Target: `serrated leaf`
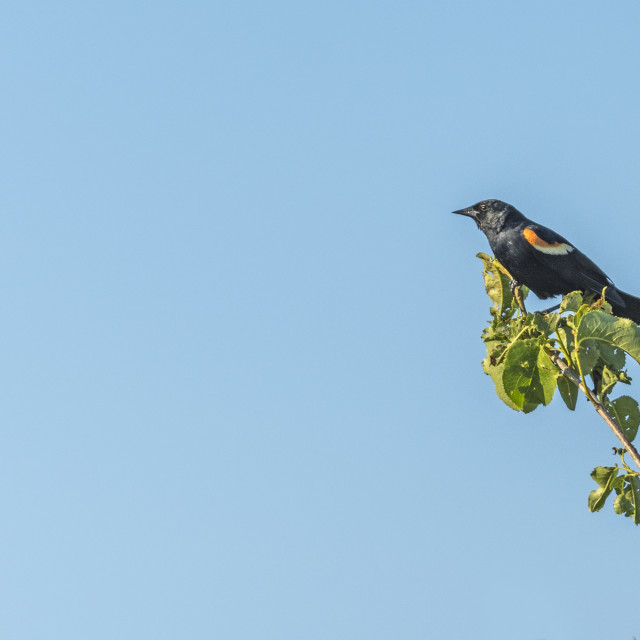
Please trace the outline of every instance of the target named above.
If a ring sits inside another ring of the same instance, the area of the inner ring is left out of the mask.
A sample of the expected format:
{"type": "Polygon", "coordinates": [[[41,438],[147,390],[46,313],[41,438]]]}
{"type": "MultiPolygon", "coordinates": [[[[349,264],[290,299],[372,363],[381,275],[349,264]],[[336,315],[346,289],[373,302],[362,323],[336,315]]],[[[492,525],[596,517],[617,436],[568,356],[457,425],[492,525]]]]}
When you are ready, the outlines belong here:
{"type": "Polygon", "coordinates": [[[597,384],[598,391],[597,394],[602,402],[612,390],[619,380],[617,372],[613,371],[606,365],[601,368],[601,376],[597,384]]]}
{"type": "Polygon", "coordinates": [[[602,311],[608,315],[612,315],[612,309],[611,304],[602,300],[598,300],[593,303],[592,302],[590,306],[595,309],[602,311]]]}
{"type": "Polygon", "coordinates": [[[605,488],[609,486],[617,476],[618,472],[620,471],[620,467],[616,466],[611,467],[599,466],[594,468],[590,475],[592,478],[600,487],[605,488]]]}
{"type": "Polygon", "coordinates": [[[621,477],[625,482],[624,488],[618,490],[618,495],[614,502],[614,511],[619,514],[633,518],[635,525],[640,524],[640,477],[629,474],[621,477]]]}
{"type": "Polygon", "coordinates": [[[563,319],[559,312],[554,312],[556,313],[552,313],[542,316],[545,318],[550,330],[546,335],[548,336],[557,330],[559,322],[563,319]]]}
{"type": "Polygon", "coordinates": [[[584,340],[579,345],[577,352],[577,357],[579,360],[582,371],[585,376],[591,373],[596,365],[600,357],[598,340],[584,340]]]}
{"type": "Polygon", "coordinates": [[[578,387],[567,379],[565,376],[558,376],[558,389],[563,400],[568,408],[573,411],[576,407],[578,395],[578,387]]]}
{"type": "Polygon", "coordinates": [[[556,317],[560,318],[557,314],[552,314],[552,316],[546,316],[539,313],[530,314],[531,322],[532,327],[533,327],[545,337],[549,336],[555,332],[557,321],[556,317]]]}
{"type": "Polygon", "coordinates": [[[585,302],[578,310],[575,314],[573,319],[574,327],[578,327],[581,321],[584,316],[598,310],[593,306],[591,298],[593,297],[587,294],[585,297],[585,302]]]}
{"type": "Polygon", "coordinates": [[[597,340],[618,348],[622,349],[640,363],[640,327],[630,320],[609,315],[601,311],[596,310],[586,314],[581,317],[577,326],[577,344],[579,348],[588,340],[597,340]]]}
{"type": "Polygon", "coordinates": [[[504,342],[508,337],[508,331],[504,324],[494,319],[483,331],[481,335],[484,342],[494,342],[492,341],[504,342]]]}
{"type": "Polygon", "coordinates": [[[616,497],[613,504],[614,512],[620,515],[624,515],[626,517],[632,517],[635,511],[633,503],[629,498],[630,497],[626,491],[622,491],[616,497]]]}
{"type": "Polygon", "coordinates": [[[607,498],[615,488],[615,483],[619,469],[619,467],[597,467],[592,471],[591,476],[598,484],[599,488],[590,492],[588,499],[588,507],[591,512],[599,511],[604,505],[607,498]]]}
{"type": "Polygon", "coordinates": [[[621,492],[614,500],[613,506],[615,513],[628,517],[632,516],[634,511],[632,503],[628,499],[625,492],[621,492]]]}
{"type": "Polygon", "coordinates": [[[583,303],[583,297],[582,292],[578,291],[574,291],[569,293],[564,296],[562,301],[560,307],[561,312],[576,312],[580,307],[583,303]]]}
{"type": "Polygon", "coordinates": [[[632,442],[636,437],[640,423],[640,409],[637,401],[629,396],[622,396],[612,401],[607,401],[606,406],[607,410],[612,416],[615,422],[622,430],[628,439],[632,442]]]}
{"type": "Polygon", "coordinates": [[[601,341],[599,344],[600,357],[609,365],[614,369],[620,370],[624,367],[626,360],[626,355],[623,349],[601,341]]]}
{"type": "Polygon", "coordinates": [[[522,408],[513,403],[509,396],[506,394],[503,383],[504,362],[497,364],[491,364],[491,359],[489,356],[482,361],[483,371],[491,377],[494,383],[498,397],[510,408],[516,411],[520,411],[522,408]]]}
{"type": "MultiPolygon", "coordinates": [[[[497,259],[484,253],[478,253],[477,256],[484,264],[483,274],[485,282],[485,288],[490,298],[494,303],[491,312],[494,317],[498,317],[504,320],[511,319],[519,307],[511,289],[511,279],[507,272],[497,259]]],[[[521,299],[525,300],[529,292],[528,288],[522,285],[519,288],[521,299]]]]}
{"type": "Polygon", "coordinates": [[[569,327],[565,326],[560,326],[556,328],[556,333],[571,355],[574,351],[574,338],[573,331],[569,327]]]}
{"type": "Polygon", "coordinates": [[[493,310],[494,314],[503,315],[514,309],[514,299],[513,294],[510,288],[510,280],[498,267],[494,258],[483,253],[478,253],[477,256],[483,263],[484,268],[483,273],[485,288],[489,297],[494,304],[493,310]]]}
{"type": "Polygon", "coordinates": [[[619,382],[626,384],[630,384],[630,380],[625,371],[616,371],[611,369],[608,365],[603,365],[600,371],[600,377],[597,383],[597,394],[601,401],[603,401],[609,393],[610,394],[614,387],[619,382]]]}
{"type": "Polygon", "coordinates": [[[513,403],[527,413],[533,410],[541,404],[545,405],[552,401],[557,383],[558,371],[535,338],[514,342],[507,351],[504,361],[503,384],[506,393],[513,403]]]}

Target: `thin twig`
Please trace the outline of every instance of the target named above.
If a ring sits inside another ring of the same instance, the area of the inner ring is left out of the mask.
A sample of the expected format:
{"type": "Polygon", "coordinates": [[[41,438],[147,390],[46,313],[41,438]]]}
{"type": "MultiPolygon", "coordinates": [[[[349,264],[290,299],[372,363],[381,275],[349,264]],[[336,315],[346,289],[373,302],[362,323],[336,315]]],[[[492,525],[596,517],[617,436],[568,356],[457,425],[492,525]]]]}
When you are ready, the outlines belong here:
{"type": "Polygon", "coordinates": [[[602,403],[597,400],[592,393],[583,383],[578,374],[561,359],[557,353],[552,352],[548,352],[549,357],[559,368],[564,376],[574,384],[585,394],[592,404],[597,412],[603,419],[630,455],[640,470],[640,455],[634,446],[615,422],[602,403]]]}
{"type": "Polygon", "coordinates": [[[521,285],[514,286],[513,294],[516,301],[524,317],[528,314],[524,303],[524,299],[522,294],[521,285]]]}

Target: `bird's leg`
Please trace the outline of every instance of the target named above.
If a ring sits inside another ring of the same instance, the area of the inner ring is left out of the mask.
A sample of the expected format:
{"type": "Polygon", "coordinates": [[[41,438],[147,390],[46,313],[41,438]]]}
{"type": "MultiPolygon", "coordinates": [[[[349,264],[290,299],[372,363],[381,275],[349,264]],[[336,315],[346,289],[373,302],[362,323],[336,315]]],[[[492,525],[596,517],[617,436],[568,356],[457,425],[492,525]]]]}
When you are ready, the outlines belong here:
{"type": "Polygon", "coordinates": [[[598,397],[598,387],[602,379],[602,369],[599,367],[595,367],[592,372],[591,375],[594,387],[592,391],[594,397],[598,397]]]}
{"type": "Polygon", "coordinates": [[[528,314],[524,305],[524,301],[521,294],[520,283],[516,280],[512,278],[510,281],[509,286],[512,293],[523,315],[524,316],[528,314]]]}
{"type": "Polygon", "coordinates": [[[538,312],[545,315],[550,313],[559,309],[561,305],[559,304],[556,305],[551,307],[545,310],[538,312]]]}
{"type": "Polygon", "coordinates": [[[524,305],[524,300],[521,294],[521,285],[511,274],[498,260],[494,258],[494,261],[498,267],[502,272],[509,280],[509,285],[511,292],[515,299],[524,317],[528,314],[524,305]]]}

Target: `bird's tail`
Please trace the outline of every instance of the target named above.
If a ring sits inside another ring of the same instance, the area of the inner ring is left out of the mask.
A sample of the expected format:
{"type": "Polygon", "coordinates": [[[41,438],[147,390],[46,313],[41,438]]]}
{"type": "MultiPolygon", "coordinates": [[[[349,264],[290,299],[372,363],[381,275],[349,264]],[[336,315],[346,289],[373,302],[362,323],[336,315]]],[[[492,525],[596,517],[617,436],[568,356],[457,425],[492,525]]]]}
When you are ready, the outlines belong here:
{"type": "Polygon", "coordinates": [[[636,297],[632,295],[617,289],[618,294],[621,296],[625,304],[624,308],[615,304],[612,305],[612,309],[615,315],[622,317],[631,319],[638,324],[640,324],[640,298],[636,297]]]}

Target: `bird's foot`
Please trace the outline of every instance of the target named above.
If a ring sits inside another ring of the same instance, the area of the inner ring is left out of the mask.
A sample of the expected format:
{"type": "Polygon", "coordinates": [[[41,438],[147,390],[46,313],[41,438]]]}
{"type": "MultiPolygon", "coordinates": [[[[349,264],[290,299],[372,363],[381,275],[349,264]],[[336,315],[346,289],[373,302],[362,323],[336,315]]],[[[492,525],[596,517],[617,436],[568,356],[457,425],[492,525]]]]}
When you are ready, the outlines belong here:
{"type": "Polygon", "coordinates": [[[512,278],[509,283],[510,290],[516,301],[524,317],[527,313],[521,291],[521,284],[516,280],[512,278]]]}
{"type": "Polygon", "coordinates": [[[534,313],[539,313],[545,315],[549,314],[550,313],[559,309],[561,305],[557,303],[557,305],[551,307],[547,309],[541,311],[537,311],[534,313]]]}

